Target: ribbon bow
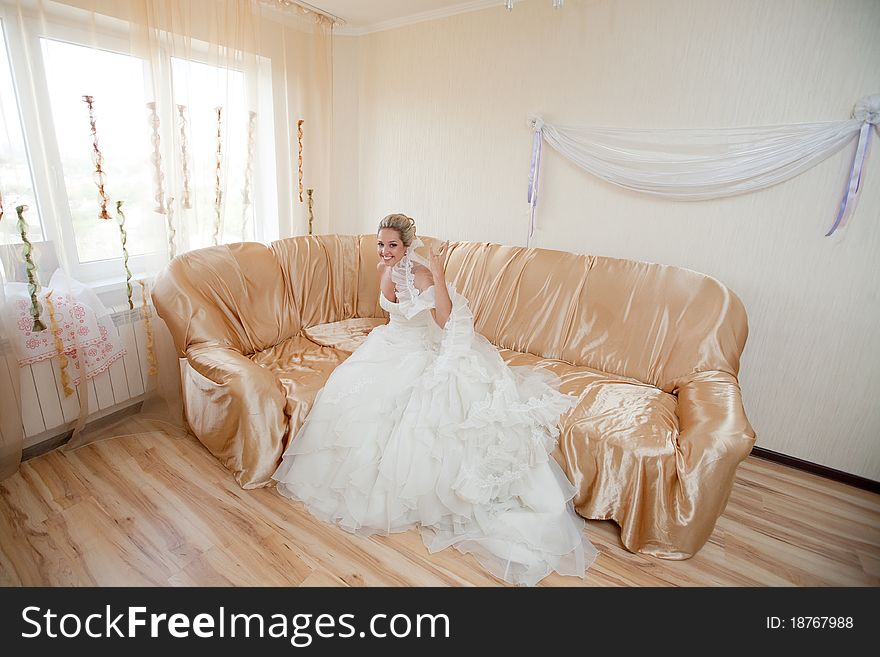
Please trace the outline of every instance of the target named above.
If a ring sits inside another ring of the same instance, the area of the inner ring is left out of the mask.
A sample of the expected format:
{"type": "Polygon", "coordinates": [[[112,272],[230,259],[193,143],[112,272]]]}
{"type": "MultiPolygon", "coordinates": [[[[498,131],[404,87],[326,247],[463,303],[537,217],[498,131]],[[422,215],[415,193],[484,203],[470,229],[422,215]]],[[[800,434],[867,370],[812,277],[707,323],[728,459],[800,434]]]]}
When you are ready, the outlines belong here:
{"type": "Polygon", "coordinates": [[[866,155],[871,133],[871,127],[880,124],[880,93],[871,96],[867,96],[858,101],[853,109],[852,117],[862,123],[859,134],[858,143],[852,165],[846,190],[842,199],[838,214],[832,226],[824,236],[830,236],[841,226],[845,225],[847,219],[853,208],[853,202],[859,191],[863,165],[866,155]]]}
{"type": "Polygon", "coordinates": [[[526,246],[530,246],[531,239],[533,235],[535,226],[535,211],[537,203],[537,196],[538,178],[540,166],[544,121],[540,116],[532,115],[528,119],[528,124],[534,131],[533,144],[530,168],[527,199],[530,206],[530,214],[529,227],[526,246]]]}

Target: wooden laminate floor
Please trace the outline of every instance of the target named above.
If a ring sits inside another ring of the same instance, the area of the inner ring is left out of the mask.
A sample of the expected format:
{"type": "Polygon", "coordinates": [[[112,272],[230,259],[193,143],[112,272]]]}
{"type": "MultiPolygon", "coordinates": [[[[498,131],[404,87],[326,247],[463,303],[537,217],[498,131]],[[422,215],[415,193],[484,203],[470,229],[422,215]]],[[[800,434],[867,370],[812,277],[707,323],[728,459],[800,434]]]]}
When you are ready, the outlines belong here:
{"type": "MultiPolygon", "coordinates": [[[[428,555],[417,531],[372,538],[351,535],[311,517],[300,505],[280,496],[273,488],[243,490],[194,437],[179,438],[141,426],[135,417],[127,422],[132,435],[104,440],[70,452],[56,450],[24,462],[16,474],[0,482],[0,586],[499,586],[473,559],[452,549],[428,555]]],[[[542,586],[880,586],[880,496],[751,456],[740,466],[729,503],[707,545],[690,560],[669,561],[627,552],[618,541],[618,527],[610,521],[586,521],[585,532],[601,553],[584,580],[553,575],[542,581],[542,586]]]]}

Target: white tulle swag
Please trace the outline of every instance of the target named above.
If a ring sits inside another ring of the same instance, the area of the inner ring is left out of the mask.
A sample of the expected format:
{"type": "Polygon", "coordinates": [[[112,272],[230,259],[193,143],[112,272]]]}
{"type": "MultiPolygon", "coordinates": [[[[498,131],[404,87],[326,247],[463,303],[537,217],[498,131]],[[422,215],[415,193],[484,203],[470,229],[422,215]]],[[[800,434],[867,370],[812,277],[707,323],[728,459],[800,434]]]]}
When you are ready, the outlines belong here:
{"type": "Polygon", "coordinates": [[[671,199],[693,201],[725,197],[762,189],[792,178],[839,151],[854,140],[858,140],[848,185],[843,197],[839,214],[830,233],[843,222],[862,181],[862,169],[872,129],[877,132],[880,115],[880,94],[864,97],[855,105],[850,119],[834,121],[738,128],[692,129],[649,129],[564,126],[548,123],[540,116],[530,115],[527,122],[535,132],[529,188],[529,199],[533,215],[536,202],[542,140],[580,168],[608,182],[630,190],[671,199]]]}

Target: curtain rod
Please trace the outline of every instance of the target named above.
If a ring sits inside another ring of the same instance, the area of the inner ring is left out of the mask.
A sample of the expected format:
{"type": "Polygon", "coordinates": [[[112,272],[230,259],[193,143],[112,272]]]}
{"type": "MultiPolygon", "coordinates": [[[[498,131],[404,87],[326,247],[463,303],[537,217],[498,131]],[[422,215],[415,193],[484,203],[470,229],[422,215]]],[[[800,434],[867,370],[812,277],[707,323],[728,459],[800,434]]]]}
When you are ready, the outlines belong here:
{"type": "Polygon", "coordinates": [[[306,2],[299,0],[287,0],[290,2],[315,13],[322,15],[341,25],[345,25],[346,21],[339,17],[318,8],[306,2]]]}

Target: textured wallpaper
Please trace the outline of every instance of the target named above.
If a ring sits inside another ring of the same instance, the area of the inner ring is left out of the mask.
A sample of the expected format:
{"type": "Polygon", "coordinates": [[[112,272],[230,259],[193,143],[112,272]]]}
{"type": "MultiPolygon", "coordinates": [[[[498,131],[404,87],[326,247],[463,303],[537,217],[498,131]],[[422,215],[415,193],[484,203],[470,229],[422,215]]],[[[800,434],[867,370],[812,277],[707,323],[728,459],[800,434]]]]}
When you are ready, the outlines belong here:
{"type": "MultiPolygon", "coordinates": [[[[737,0],[571,0],[557,12],[546,1],[528,0],[508,13],[501,6],[360,37],[334,37],[334,142],[329,226],[333,232],[369,232],[389,212],[402,211],[416,218],[421,233],[437,237],[525,244],[528,217],[526,194],[532,136],[525,119],[533,111],[558,124],[653,128],[728,127],[845,119],[860,97],[880,92],[880,3],[875,0],[737,0]]],[[[749,316],[751,330],[740,371],[746,412],[758,435],[758,446],[880,481],[880,139],[875,131],[864,174],[862,195],[851,221],[831,239],[823,236],[836,215],[855,144],[792,180],[757,193],[715,201],[675,202],[640,195],[610,185],[574,167],[545,144],[534,246],[679,265],[715,276],[742,298],[749,316]]]]}

